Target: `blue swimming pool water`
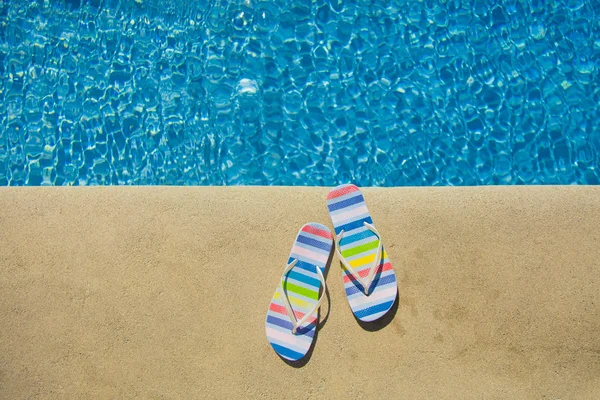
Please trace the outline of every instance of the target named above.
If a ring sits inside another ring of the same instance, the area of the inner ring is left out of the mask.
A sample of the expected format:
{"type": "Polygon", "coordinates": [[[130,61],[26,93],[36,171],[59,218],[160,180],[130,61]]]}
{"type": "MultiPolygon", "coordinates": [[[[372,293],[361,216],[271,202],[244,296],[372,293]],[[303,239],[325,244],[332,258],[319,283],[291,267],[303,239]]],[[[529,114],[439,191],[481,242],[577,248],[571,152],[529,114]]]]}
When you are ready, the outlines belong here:
{"type": "Polygon", "coordinates": [[[480,1],[321,1],[63,0],[0,0],[0,185],[180,184],[185,185],[333,185],[350,181],[360,185],[599,184],[600,120],[600,2],[573,0],[480,1]]]}

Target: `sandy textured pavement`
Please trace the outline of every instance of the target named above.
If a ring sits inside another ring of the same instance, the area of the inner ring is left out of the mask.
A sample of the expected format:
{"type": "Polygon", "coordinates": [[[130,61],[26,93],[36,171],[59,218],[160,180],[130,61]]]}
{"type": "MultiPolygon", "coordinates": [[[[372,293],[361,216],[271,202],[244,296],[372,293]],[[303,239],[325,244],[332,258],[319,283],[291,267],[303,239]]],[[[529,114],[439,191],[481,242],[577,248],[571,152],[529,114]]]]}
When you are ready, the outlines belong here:
{"type": "Polygon", "coordinates": [[[54,398],[59,399],[116,398],[169,399],[224,398],[304,399],[308,398],[477,399],[600,399],[600,187],[517,187],[365,189],[366,200],[399,278],[400,301],[394,318],[378,331],[367,331],[356,323],[344,296],[339,261],[333,260],[328,278],[330,301],[322,310],[323,323],[311,358],[301,369],[287,365],[271,350],[264,333],[265,313],[299,226],[311,220],[331,226],[325,204],[326,188],[4,188],[0,189],[0,399],[54,398]]]}

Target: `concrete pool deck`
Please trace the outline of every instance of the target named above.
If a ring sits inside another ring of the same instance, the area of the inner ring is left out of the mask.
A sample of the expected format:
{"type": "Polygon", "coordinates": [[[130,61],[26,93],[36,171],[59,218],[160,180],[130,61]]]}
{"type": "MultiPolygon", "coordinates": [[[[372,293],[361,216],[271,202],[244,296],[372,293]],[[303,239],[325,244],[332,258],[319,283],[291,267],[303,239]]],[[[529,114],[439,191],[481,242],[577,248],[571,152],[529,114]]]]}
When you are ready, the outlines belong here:
{"type": "Polygon", "coordinates": [[[263,398],[274,399],[296,398],[515,399],[600,399],[600,186],[544,187],[414,188],[364,189],[365,197],[399,279],[400,304],[391,323],[377,331],[366,331],[354,321],[343,292],[339,263],[334,257],[328,279],[330,301],[322,307],[322,325],[311,359],[300,369],[283,363],[268,344],[264,331],[265,313],[299,226],[311,220],[331,226],[325,204],[326,188],[196,187],[0,188],[0,399],[48,398],[263,398]]]}

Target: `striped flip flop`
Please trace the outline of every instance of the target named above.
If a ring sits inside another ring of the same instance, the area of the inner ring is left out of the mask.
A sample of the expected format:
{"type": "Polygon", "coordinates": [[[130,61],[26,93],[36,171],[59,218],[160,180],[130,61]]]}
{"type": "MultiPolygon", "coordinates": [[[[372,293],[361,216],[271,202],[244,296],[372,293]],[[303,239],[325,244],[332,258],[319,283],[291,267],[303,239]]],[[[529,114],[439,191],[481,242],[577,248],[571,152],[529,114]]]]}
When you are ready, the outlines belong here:
{"type": "Polygon", "coordinates": [[[381,236],[375,227],[362,194],[357,186],[350,184],[345,184],[332,189],[327,196],[327,203],[331,219],[337,236],[336,245],[336,252],[343,266],[342,273],[346,295],[351,308],[355,316],[361,321],[368,322],[376,320],[384,315],[390,310],[398,294],[396,276],[382,244],[381,236]]]}
{"type": "Polygon", "coordinates": [[[266,335],[272,347],[282,358],[292,361],[297,361],[306,355],[310,348],[317,328],[319,308],[324,298],[325,292],[325,281],[324,276],[326,265],[332,248],[333,242],[331,231],[324,225],[316,223],[308,223],[302,227],[297,236],[289,257],[281,279],[269,305],[266,320],[266,335]]]}

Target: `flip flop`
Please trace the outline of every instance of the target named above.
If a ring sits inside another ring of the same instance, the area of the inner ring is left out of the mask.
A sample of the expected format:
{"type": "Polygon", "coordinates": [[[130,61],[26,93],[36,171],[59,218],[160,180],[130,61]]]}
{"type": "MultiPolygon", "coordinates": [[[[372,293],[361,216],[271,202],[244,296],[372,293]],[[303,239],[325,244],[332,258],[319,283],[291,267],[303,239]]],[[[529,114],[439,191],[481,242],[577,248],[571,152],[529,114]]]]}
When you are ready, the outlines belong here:
{"type": "Polygon", "coordinates": [[[368,322],[374,321],[386,314],[391,308],[398,294],[396,276],[382,244],[381,235],[375,227],[362,194],[357,186],[350,184],[344,184],[331,190],[326,198],[331,219],[337,236],[336,245],[336,252],[343,266],[342,273],[346,295],[350,306],[355,316],[361,321],[368,322]]]}
{"type": "Polygon", "coordinates": [[[316,223],[308,223],[301,228],[293,246],[281,279],[269,305],[266,320],[266,335],[272,347],[282,358],[292,361],[297,361],[306,355],[312,344],[318,323],[319,308],[324,298],[326,289],[324,276],[326,265],[332,248],[333,242],[331,231],[324,225],[316,223]]]}

